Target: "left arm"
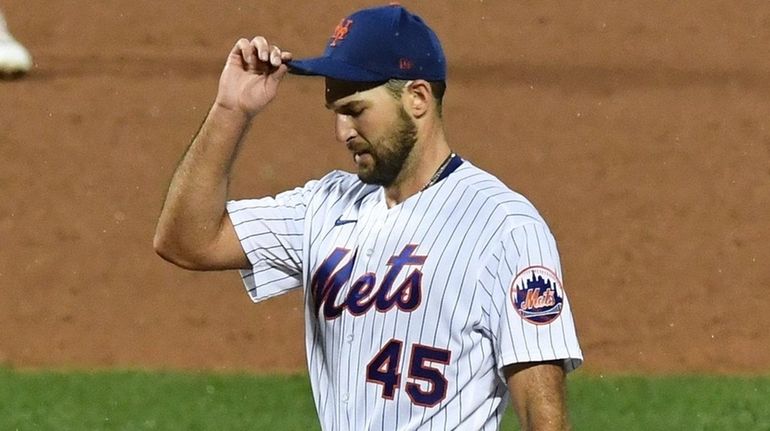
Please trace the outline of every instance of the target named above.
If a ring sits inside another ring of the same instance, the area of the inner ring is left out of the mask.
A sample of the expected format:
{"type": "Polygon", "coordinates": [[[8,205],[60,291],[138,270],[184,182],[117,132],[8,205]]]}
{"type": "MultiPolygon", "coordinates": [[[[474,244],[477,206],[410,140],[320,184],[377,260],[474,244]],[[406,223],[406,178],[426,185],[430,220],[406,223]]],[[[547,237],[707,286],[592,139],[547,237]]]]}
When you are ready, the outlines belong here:
{"type": "Polygon", "coordinates": [[[544,223],[528,223],[516,227],[503,237],[499,246],[490,250],[489,267],[481,274],[487,274],[490,280],[481,279],[482,285],[495,287],[490,298],[489,310],[497,310],[500,303],[499,314],[490,312],[489,328],[495,345],[496,362],[502,369],[522,431],[564,431],[570,429],[567,408],[565,374],[581,365],[583,356],[578,342],[568,298],[562,286],[560,262],[555,240],[544,223]],[[549,337],[551,331],[564,335],[559,337],[549,337]]]}
{"type": "Polygon", "coordinates": [[[548,362],[534,362],[514,364],[505,367],[504,370],[512,400],[513,406],[517,414],[522,431],[564,431],[570,429],[567,416],[565,396],[566,391],[565,374],[561,361],[552,361],[548,362]]]}

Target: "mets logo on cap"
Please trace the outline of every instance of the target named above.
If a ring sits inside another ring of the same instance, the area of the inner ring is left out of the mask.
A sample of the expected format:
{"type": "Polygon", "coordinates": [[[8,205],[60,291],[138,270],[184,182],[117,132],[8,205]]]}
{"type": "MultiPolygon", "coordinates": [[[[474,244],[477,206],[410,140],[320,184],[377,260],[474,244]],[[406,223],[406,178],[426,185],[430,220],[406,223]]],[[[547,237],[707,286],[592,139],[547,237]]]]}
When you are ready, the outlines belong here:
{"type": "Polygon", "coordinates": [[[552,323],[562,312],[564,295],[561,283],[557,276],[551,269],[540,266],[533,266],[525,269],[517,274],[511,286],[510,295],[514,307],[521,317],[531,323],[541,325],[552,323]]]}
{"type": "Polygon", "coordinates": [[[339,24],[336,26],[332,35],[330,38],[330,42],[329,46],[334,47],[342,40],[345,39],[349,32],[353,22],[350,18],[346,18],[341,20],[339,24]]]}

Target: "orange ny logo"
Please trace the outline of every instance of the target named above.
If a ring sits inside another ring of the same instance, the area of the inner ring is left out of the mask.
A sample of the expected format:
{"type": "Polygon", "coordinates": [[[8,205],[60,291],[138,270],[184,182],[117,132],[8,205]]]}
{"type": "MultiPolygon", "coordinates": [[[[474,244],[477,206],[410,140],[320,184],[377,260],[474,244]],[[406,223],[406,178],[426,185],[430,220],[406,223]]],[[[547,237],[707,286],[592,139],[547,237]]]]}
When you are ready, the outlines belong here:
{"type": "Polygon", "coordinates": [[[350,26],[353,21],[349,19],[342,19],[340,23],[336,26],[333,34],[331,40],[330,46],[333,47],[337,46],[337,42],[345,38],[349,32],[350,26]]]}

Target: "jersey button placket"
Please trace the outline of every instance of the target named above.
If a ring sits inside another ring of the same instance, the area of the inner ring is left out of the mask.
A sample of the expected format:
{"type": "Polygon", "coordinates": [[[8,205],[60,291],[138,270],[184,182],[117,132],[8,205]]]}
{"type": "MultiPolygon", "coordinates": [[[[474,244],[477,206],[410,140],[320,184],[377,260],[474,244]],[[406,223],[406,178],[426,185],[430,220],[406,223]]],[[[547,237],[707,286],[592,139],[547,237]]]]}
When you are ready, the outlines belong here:
{"type": "Polygon", "coordinates": [[[383,223],[382,214],[374,213],[370,221],[372,228],[368,237],[364,240],[363,247],[363,253],[366,258],[368,258],[364,260],[366,261],[365,267],[369,268],[369,264],[370,259],[374,254],[375,249],[377,245],[376,242],[380,232],[383,227],[383,223]]]}

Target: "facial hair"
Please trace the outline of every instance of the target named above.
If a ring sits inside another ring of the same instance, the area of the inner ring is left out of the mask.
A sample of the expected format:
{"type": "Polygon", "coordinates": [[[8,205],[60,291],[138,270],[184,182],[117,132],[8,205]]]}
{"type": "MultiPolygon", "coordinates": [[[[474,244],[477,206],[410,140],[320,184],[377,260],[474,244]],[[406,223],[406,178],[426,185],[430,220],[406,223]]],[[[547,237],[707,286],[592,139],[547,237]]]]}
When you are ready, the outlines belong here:
{"type": "Polygon", "coordinates": [[[401,172],[408,157],[411,153],[417,140],[417,126],[401,106],[395,127],[388,135],[372,144],[369,150],[374,163],[371,169],[366,171],[359,170],[358,176],[361,181],[368,184],[374,184],[387,187],[393,184],[401,172]]]}

